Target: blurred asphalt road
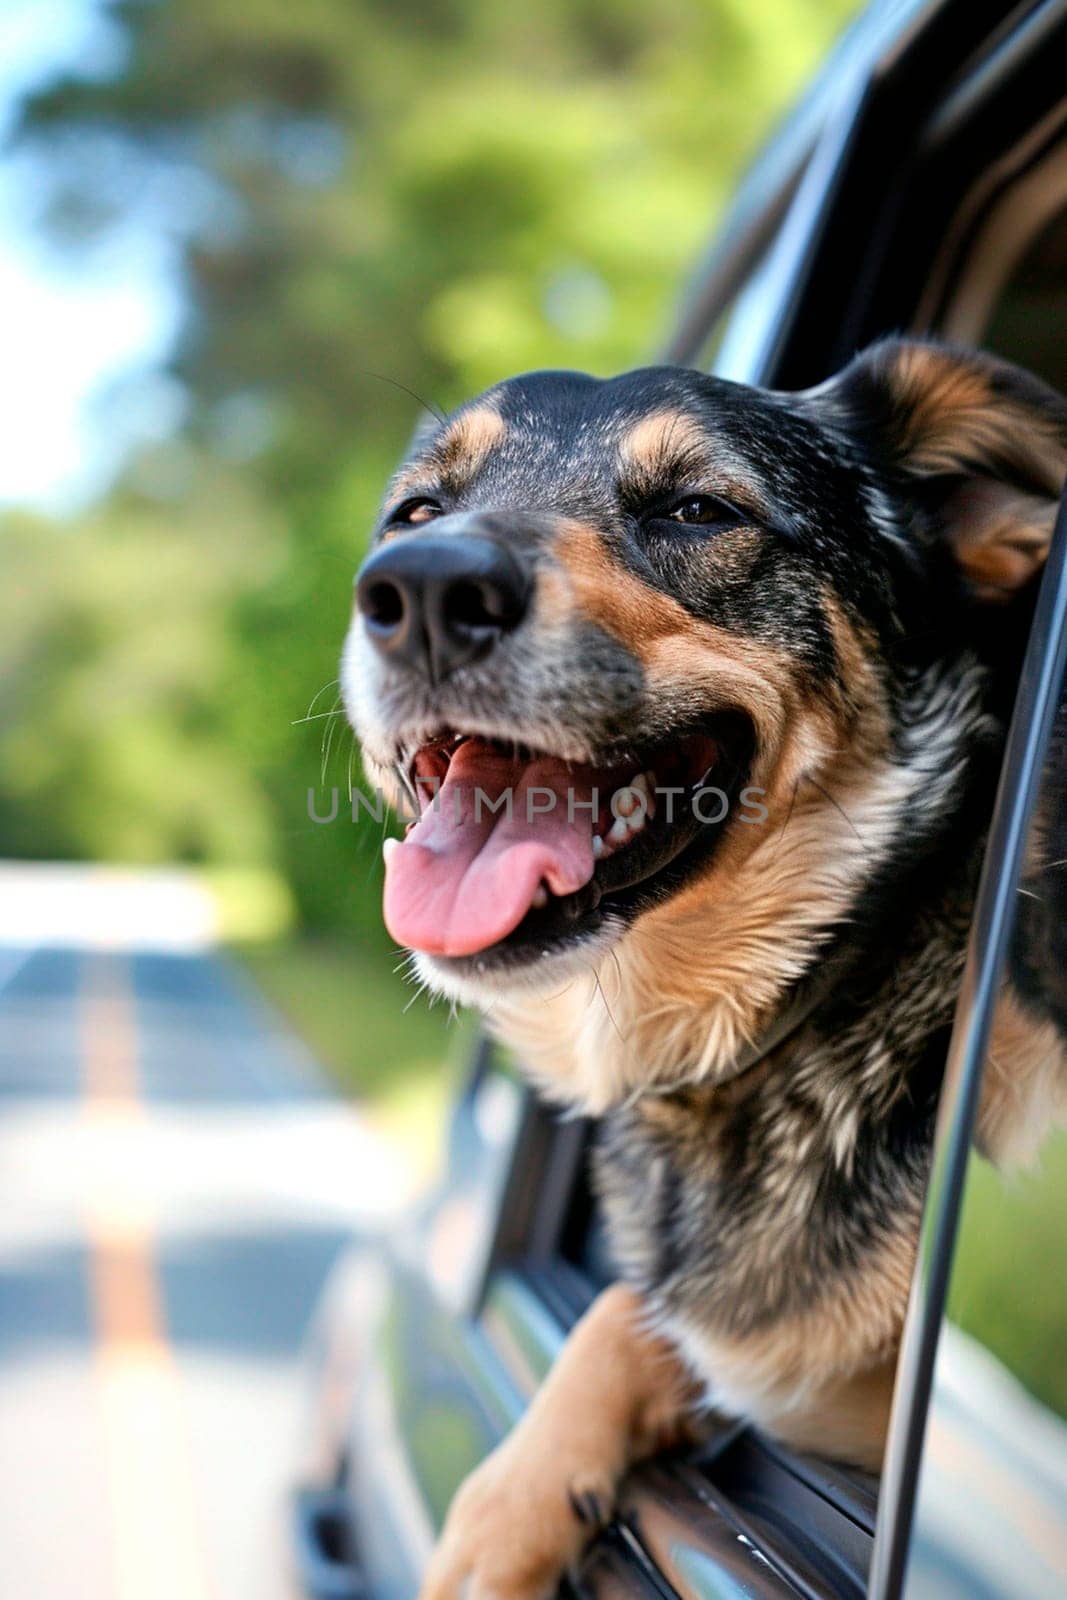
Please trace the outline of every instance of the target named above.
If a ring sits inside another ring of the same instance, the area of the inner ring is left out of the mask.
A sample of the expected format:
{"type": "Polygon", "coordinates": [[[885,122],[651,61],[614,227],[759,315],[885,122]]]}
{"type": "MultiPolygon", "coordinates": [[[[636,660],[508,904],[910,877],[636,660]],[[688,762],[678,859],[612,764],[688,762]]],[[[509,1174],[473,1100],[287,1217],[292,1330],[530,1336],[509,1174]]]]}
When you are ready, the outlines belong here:
{"type": "Polygon", "coordinates": [[[288,1594],[279,1504],[296,1459],[302,1391],[299,1355],[307,1319],[332,1257],[356,1228],[380,1219],[400,1201],[401,1175],[355,1114],[327,1091],[304,1053],[234,969],[212,954],[85,944],[78,947],[0,948],[0,1590],[36,1600],[275,1600],[288,1594]]]}

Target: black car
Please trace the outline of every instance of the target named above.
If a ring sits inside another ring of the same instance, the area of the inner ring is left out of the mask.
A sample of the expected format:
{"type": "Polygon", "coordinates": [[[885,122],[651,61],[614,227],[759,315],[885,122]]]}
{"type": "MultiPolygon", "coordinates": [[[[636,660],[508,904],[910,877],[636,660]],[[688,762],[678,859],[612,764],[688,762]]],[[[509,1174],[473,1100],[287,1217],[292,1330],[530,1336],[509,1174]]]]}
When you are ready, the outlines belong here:
{"type": "MultiPolygon", "coordinates": [[[[1067,1152],[1054,1138],[1035,1174],[1008,1188],[972,1152],[971,1134],[991,1007],[1013,922],[1018,874],[1067,650],[1067,527],[1061,514],[1023,674],[950,1055],[931,1185],[882,1481],[788,1451],[743,1424],[724,1423],[700,1454],[649,1464],[627,1480],[616,1520],[590,1549],[578,1582],[590,1595],[688,1600],[889,1597],[988,1600],[1067,1596],[1067,1152]]],[[[817,383],[878,335],[909,330],[991,348],[1067,391],[1067,0],[1012,5],[975,0],[886,0],[859,19],[743,185],[686,297],[665,358],[750,383],[793,389],[817,383]]],[[[314,1334],[314,1416],[291,1528],[298,1581],[307,1599],[409,1600],[454,1489],[518,1416],[574,1322],[612,1271],[585,1173],[586,1128],[546,1112],[484,1041],[452,1120],[446,1179],[429,1205],[388,1240],[355,1247],[333,1277],[314,1334]]]]}

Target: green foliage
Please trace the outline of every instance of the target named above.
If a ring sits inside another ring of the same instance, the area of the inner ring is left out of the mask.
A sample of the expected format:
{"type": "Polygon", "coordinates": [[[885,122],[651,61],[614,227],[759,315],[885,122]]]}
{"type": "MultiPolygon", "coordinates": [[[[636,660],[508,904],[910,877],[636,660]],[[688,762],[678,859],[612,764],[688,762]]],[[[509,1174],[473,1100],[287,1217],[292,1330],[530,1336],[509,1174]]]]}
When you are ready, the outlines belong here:
{"type": "Polygon", "coordinates": [[[226,525],[213,531],[210,561],[205,560],[204,525],[173,515],[165,522],[118,503],[76,527],[13,518],[4,529],[5,584],[0,589],[0,629],[5,657],[0,724],[0,832],[5,852],[55,856],[270,862],[275,852],[272,817],[255,778],[255,751],[241,761],[226,695],[239,670],[240,644],[231,626],[232,603],[257,577],[252,547],[241,538],[237,499],[230,499],[226,525]]]}
{"type": "Polygon", "coordinates": [[[960,1238],[953,1270],[949,1305],[952,1318],[1003,1362],[1033,1395],[1067,1418],[1067,1369],[1063,1358],[1067,1340],[1067,1317],[1062,1278],[1063,1220],[1067,1212],[1067,1135],[1058,1132],[1048,1138],[1033,1167],[1004,1176],[976,1155],[971,1157],[960,1238]]]}
{"type": "Polygon", "coordinates": [[[18,710],[1,737],[0,851],[273,865],[289,879],[308,923],[377,926],[377,830],[308,822],[305,793],[319,778],[321,733],[328,734],[327,782],[345,789],[352,742],[331,712],[352,581],[382,485],[418,416],[412,391],[443,407],[517,368],[558,363],[605,373],[653,355],[680,278],[754,142],[825,50],[851,0],[667,0],[653,9],[630,0],[556,0],[532,10],[473,0],[165,0],[121,0],[108,11],[130,38],[128,67],[112,82],[61,81],[28,105],[16,138],[59,246],[75,252],[130,226],[169,238],[188,294],[188,316],[171,367],[190,400],[180,432],[136,456],[105,503],[69,527],[13,519],[3,532],[15,581],[1,597],[5,691],[18,710]]]}

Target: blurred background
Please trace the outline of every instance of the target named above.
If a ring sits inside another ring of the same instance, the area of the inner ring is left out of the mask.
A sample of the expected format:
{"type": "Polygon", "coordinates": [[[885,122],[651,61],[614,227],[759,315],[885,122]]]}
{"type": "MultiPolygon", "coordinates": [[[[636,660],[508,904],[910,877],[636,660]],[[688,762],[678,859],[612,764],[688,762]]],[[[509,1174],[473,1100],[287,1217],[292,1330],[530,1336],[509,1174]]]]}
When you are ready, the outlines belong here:
{"type": "Polygon", "coordinates": [[[300,1407],[298,1350],[327,1267],[354,1230],[385,1224],[430,1169],[454,1061],[468,1034],[407,990],[379,919],[381,827],[344,820],[359,758],[338,708],[337,665],[356,569],[381,489],[425,405],[445,408],[513,370],[556,363],[604,374],[655,357],[683,282],[742,166],[836,36],[852,0],[553,0],[532,10],[470,0],[0,0],[0,941],[0,1579],[11,1594],[129,1600],[271,1600],[284,1589],[276,1504],[293,1473],[300,1407]]]}
{"type": "MultiPolygon", "coordinates": [[[[380,826],[347,810],[360,762],[338,704],[337,666],[355,574],[383,485],[419,418],[521,368],[565,364],[604,374],[656,357],[684,282],[743,166],[857,7],[849,0],[551,0],[533,9],[462,0],[0,0],[0,1069],[0,1584],[48,1600],[277,1600],[287,1593],[277,1514],[301,1437],[300,1347],[328,1267],[355,1232],[388,1225],[433,1170],[445,1106],[473,1030],[413,993],[380,926],[380,826]]],[[[952,1310],[1045,1404],[1067,1411],[1061,1282],[1053,1272],[1067,1199],[1067,1139],[1059,1139],[1034,1171],[1003,1188],[977,1159],[952,1310]]]]}
{"type": "Polygon", "coordinates": [[[184,863],[202,874],[221,905],[221,932],[343,1085],[409,1131],[441,1105],[440,1020],[408,1000],[379,926],[380,829],[345,822],[347,786],[360,770],[338,703],[337,660],[350,609],[351,583],[382,488],[425,404],[445,408],[514,370],[569,365],[605,374],[655,357],[683,282],[742,166],[838,32],[853,0],[669,0],[653,9],[634,0],[559,0],[532,10],[475,0],[302,0],[0,0],[0,287],[6,355],[2,387],[0,651],[0,857],[137,864],[184,863]],[[318,827],[308,817],[308,788],[343,794],[339,821],[318,827]]]}

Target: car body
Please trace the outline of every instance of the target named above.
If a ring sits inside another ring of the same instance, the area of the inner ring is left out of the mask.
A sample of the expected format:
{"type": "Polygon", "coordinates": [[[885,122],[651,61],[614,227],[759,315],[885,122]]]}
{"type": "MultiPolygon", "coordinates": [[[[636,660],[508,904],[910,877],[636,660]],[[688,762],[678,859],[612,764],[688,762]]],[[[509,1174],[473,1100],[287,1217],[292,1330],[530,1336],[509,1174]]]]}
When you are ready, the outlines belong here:
{"type": "MultiPolygon", "coordinates": [[[[932,333],[993,346],[1067,388],[1067,248],[1057,276],[1067,211],[1067,0],[1017,5],[903,0],[874,6],[845,35],[814,86],[751,171],[684,298],[665,358],[746,382],[792,389],[817,383],[885,332],[932,333]]],[[[592,1595],[689,1600],[808,1597],[1040,1596],[1067,1593],[1067,1427],[945,1316],[973,1185],[972,1127],[991,1009],[1012,928],[1017,879],[1065,664],[1067,595],[1062,525],[1048,566],[1008,752],[950,1056],[918,1270],[898,1377],[883,1481],[784,1450],[744,1425],[723,1422],[698,1456],[652,1463],[627,1479],[617,1517],[590,1549],[579,1582],[592,1595]]],[[[612,1270],[584,1169],[588,1128],[548,1113],[483,1039],[452,1119],[445,1175],[434,1196],[387,1239],[357,1243],[334,1274],[314,1326],[308,1447],[290,1521],[297,1577],[307,1600],[408,1600],[455,1488],[520,1414],[574,1322],[612,1270]]]]}

